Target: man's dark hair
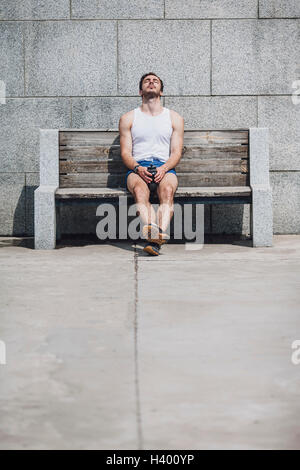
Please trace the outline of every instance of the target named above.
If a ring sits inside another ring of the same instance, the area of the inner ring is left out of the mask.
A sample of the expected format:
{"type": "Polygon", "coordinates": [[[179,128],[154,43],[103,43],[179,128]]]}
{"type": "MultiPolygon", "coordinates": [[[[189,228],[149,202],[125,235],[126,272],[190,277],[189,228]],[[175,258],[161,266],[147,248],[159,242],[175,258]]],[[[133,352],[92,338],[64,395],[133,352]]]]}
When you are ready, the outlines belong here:
{"type": "Polygon", "coordinates": [[[154,73],[150,72],[145,74],[141,77],[139,85],[139,89],[142,90],[142,84],[144,79],[149,75],[153,75],[157,77],[160,81],[161,85],[161,90],[163,93],[163,89],[164,87],[162,79],[157,75],[154,73]]]}

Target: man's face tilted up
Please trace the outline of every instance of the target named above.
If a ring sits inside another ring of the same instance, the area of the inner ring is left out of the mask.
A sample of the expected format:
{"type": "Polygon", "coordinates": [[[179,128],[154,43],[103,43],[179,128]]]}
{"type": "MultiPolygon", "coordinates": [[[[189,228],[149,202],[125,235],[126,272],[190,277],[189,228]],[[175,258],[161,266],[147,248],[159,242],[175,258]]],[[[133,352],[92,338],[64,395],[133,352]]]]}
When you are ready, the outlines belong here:
{"type": "Polygon", "coordinates": [[[152,98],[157,98],[161,96],[162,96],[161,85],[159,78],[153,75],[149,75],[144,78],[142,85],[142,90],[139,90],[139,94],[147,100],[151,99],[152,98]]]}

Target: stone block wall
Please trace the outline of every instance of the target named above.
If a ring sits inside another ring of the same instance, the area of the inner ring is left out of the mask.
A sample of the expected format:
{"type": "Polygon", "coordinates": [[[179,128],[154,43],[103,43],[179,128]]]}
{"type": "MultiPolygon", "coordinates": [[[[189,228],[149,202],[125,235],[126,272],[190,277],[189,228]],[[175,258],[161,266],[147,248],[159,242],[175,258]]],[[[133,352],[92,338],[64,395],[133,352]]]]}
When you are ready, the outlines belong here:
{"type": "MultiPolygon", "coordinates": [[[[165,86],[162,104],[177,111],[185,118],[185,128],[228,129],[255,126],[268,127],[270,131],[270,177],[273,193],[274,221],[274,233],[300,233],[300,96],[296,94],[300,87],[300,0],[147,0],[18,0],[0,0],[0,125],[0,235],[33,235],[33,192],[39,183],[39,128],[117,128],[120,115],[139,105],[138,84],[142,73],[153,71],[163,78],[165,86]]],[[[205,225],[207,233],[238,233],[249,234],[249,206],[210,205],[205,208],[205,225]]],[[[74,208],[66,207],[63,211],[63,229],[66,233],[95,232],[93,208],[81,206],[74,208]]]]}

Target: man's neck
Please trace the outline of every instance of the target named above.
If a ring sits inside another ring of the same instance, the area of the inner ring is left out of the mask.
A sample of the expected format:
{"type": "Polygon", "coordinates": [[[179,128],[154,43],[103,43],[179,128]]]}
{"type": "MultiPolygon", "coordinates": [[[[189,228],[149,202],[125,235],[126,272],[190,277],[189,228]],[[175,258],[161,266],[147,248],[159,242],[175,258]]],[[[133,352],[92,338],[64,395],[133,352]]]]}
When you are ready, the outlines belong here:
{"type": "Polygon", "coordinates": [[[145,114],[157,115],[161,113],[163,108],[163,106],[162,106],[159,98],[151,98],[148,100],[143,100],[141,107],[142,112],[147,113],[145,114]]]}

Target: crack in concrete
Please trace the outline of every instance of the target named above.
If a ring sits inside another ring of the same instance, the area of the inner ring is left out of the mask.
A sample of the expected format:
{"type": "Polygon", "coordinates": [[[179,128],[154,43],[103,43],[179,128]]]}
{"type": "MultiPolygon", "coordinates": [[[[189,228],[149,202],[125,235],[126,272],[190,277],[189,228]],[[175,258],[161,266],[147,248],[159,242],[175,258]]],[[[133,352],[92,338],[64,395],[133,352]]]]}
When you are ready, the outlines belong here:
{"type": "Polygon", "coordinates": [[[141,450],[143,449],[142,422],[141,416],[140,395],[139,381],[138,366],[138,254],[137,249],[135,243],[134,250],[134,352],[135,374],[135,380],[136,402],[136,411],[137,429],[138,449],[141,450]]]}

